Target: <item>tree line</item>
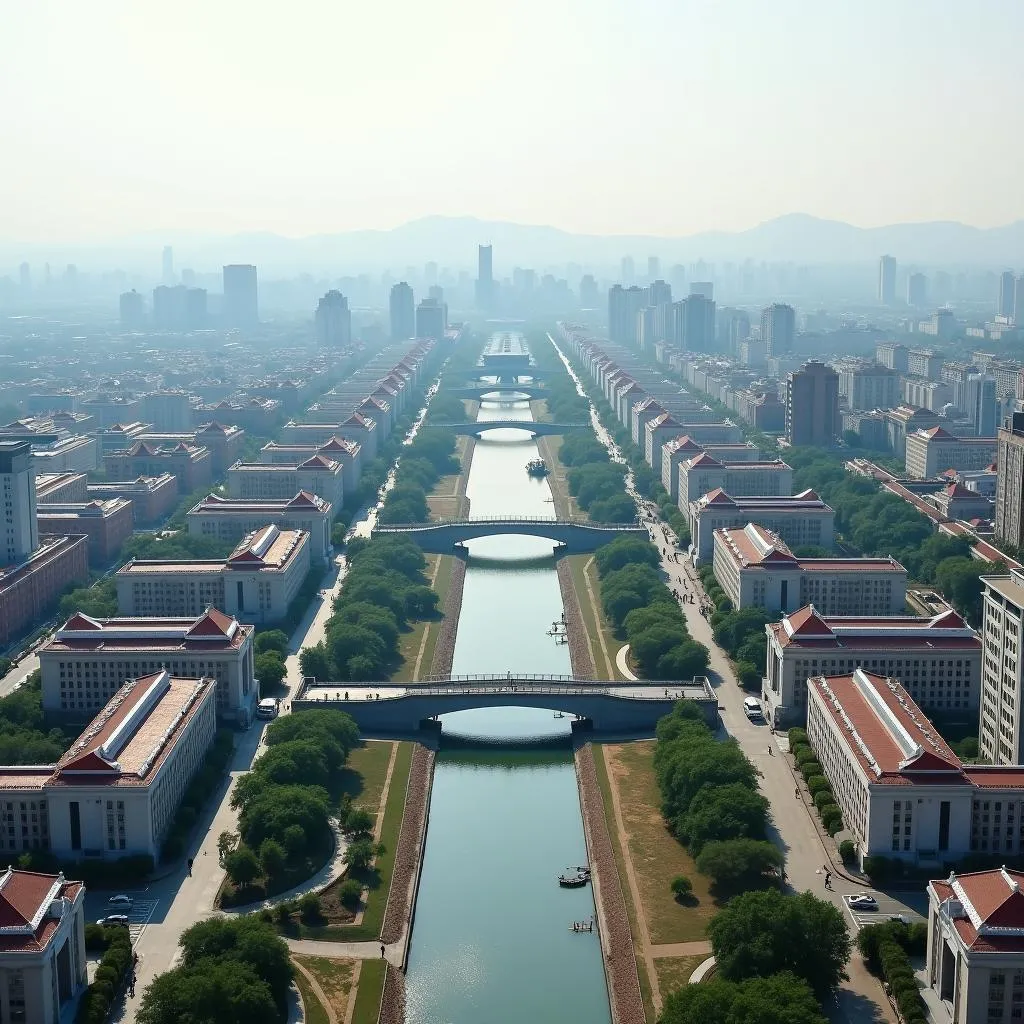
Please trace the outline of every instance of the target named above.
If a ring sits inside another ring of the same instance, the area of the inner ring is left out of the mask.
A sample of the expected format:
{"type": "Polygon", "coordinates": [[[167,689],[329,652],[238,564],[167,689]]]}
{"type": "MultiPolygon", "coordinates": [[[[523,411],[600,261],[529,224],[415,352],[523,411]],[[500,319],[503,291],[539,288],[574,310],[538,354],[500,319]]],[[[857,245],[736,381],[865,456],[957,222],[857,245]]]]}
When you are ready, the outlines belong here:
{"type": "Polygon", "coordinates": [[[427,496],[442,476],[460,472],[461,464],[455,455],[457,440],[453,431],[437,428],[423,428],[403,451],[396,471],[395,484],[388,493],[379,515],[381,524],[427,522],[430,517],[427,496]]]}

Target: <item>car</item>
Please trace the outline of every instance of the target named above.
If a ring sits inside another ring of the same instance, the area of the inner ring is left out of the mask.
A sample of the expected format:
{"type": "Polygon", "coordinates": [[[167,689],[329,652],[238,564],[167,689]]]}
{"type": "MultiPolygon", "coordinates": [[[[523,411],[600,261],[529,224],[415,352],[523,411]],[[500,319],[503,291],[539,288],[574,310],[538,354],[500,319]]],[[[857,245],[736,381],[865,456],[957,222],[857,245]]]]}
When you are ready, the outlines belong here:
{"type": "Polygon", "coordinates": [[[96,923],[101,926],[108,927],[115,926],[128,927],[129,921],[127,915],[121,914],[112,914],[102,918],[98,919],[96,923]]]}
{"type": "Polygon", "coordinates": [[[119,894],[110,897],[108,903],[113,906],[118,906],[130,908],[133,904],[133,897],[123,894],[119,894]]]}
{"type": "Polygon", "coordinates": [[[864,893],[847,895],[844,898],[848,906],[853,910],[878,910],[878,904],[874,897],[864,893]]]}

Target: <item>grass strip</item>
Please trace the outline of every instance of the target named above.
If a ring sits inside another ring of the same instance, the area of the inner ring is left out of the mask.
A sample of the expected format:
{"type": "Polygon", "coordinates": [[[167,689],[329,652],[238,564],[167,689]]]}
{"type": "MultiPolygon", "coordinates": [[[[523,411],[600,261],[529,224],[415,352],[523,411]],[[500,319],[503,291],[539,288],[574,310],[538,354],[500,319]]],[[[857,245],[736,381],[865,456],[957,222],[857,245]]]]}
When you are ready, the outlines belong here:
{"type": "Polygon", "coordinates": [[[300,993],[304,1010],[304,1024],[329,1024],[330,1019],[326,1010],[307,979],[300,970],[295,969],[293,976],[297,987],[300,993]]]}
{"type": "Polygon", "coordinates": [[[352,1020],[352,1024],[377,1024],[380,1013],[387,963],[384,959],[369,959],[363,961],[360,971],[352,1020]]]}

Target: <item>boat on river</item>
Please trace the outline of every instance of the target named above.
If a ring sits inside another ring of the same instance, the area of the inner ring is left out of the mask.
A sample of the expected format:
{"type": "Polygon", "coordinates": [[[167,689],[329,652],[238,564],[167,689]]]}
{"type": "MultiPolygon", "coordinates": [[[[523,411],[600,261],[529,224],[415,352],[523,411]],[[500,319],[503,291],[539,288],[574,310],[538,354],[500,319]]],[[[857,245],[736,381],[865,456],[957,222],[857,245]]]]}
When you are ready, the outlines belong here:
{"type": "Polygon", "coordinates": [[[559,876],[558,881],[560,887],[569,888],[579,888],[585,886],[589,880],[589,873],[578,872],[572,875],[563,874],[559,876]]]}
{"type": "Polygon", "coordinates": [[[536,477],[543,477],[549,474],[549,470],[544,460],[540,458],[527,461],[526,468],[528,475],[536,477]]]}

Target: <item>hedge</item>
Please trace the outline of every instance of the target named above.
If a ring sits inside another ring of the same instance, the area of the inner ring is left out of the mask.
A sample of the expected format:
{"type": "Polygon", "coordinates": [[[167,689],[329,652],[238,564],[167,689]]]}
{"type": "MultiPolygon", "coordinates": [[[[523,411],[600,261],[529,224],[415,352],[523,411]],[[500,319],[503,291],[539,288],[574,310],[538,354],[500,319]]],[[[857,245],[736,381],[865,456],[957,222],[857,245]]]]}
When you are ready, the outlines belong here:
{"type": "Polygon", "coordinates": [[[132,951],[129,930],[123,927],[104,929],[109,937],[109,944],[96,972],[95,979],[86,989],[81,998],[76,1014],[76,1024],[105,1024],[115,996],[130,971],[132,963],[132,951]]]}

